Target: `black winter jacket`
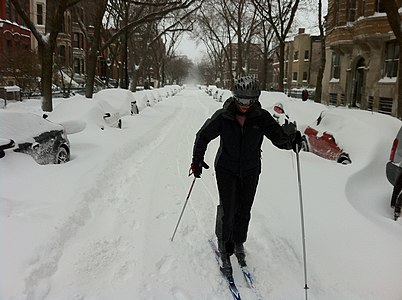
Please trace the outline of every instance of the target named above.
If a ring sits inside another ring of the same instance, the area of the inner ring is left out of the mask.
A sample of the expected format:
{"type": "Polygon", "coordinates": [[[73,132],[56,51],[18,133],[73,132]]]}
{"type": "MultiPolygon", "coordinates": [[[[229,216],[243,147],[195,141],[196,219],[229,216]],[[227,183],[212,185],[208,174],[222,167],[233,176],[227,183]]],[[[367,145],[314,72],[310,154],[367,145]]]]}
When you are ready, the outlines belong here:
{"type": "Polygon", "coordinates": [[[220,145],[215,160],[215,168],[221,168],[234,174],[241,177],[261,172],[261,148],[264,134],[277,147],[281,149],[292,149],[292,143],[295,136],[290,133],[286,133],[270,114],[269,112],[262,108],[259,102],[250,107],[246,114],[246,118],[243,128],[236,119],[235,116],[238,111],[233,98],[229,98],[225,103],[223,108],[217,111],[208,119],[197,133],[193,150],[193,162],[203,161],[207,146],[210,141],[220,136],[220,145]]]}

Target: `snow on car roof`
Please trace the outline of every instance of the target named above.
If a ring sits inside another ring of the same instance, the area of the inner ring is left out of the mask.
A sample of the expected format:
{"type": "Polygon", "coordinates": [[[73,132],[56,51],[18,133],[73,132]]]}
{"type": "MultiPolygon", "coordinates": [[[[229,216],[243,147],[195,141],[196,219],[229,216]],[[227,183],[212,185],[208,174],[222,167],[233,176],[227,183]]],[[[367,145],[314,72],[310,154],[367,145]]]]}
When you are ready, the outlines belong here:
{"type": "Polygon", "coordinates": [[[61,125],[50,122],[37,115],[32,113],[22,112],[0,111],[0,138],[9,139],[13,139],[16,143],[29,142],[34,142],[33,138],[41,134],[41,133],[53,130],[63,130],[63,127],[61,125]]]}

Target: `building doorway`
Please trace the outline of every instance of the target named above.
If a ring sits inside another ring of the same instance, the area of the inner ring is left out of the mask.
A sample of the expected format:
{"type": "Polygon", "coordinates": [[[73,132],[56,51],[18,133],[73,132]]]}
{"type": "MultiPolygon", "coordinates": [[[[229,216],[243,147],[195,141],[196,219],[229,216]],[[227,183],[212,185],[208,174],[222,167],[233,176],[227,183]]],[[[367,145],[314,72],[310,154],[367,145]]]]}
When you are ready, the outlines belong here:
{"type": "Polygon", "coordinates": [[[352,89],[352,97],[351,106],[354,107],[360,107],[361,102],[363,93],[364,83],[364,76],[365,62],[364,58],[360,58],[357,63],[354,72],[353,84],[352,89]]]}

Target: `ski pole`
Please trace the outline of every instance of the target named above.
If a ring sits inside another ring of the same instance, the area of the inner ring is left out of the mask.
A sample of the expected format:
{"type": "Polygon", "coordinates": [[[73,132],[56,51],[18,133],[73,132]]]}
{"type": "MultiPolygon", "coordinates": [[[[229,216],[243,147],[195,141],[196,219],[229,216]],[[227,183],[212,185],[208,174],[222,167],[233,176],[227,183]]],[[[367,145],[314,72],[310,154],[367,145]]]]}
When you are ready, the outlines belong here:
{"type": "Polygon", "coordinates": [[[297,168],[298,182],[299,194],[300,206],[301,220],[302,240],[303,252],[304,270],[304,274],[305,284],[304,288],[305,292],[305,299],[307,300],[307,291],[309,288],[307,282],[307,265],[306,260],[307,262],[306,255],[306,250],[305,233],[304,220],[303,205],[302,194],[301,177],[300,166],[299,151],[299,147],[300,146],[296,145],[296,156],[297,168]]]}
{"type": "Polygon", "coordinates": [[[182,217],[187,204],[191,193],[196,180],[196,177],[194,177],[186,199],[180,215],[177,223],[175,229],[171,238],[172,243],[177,230],[182,217]]]}

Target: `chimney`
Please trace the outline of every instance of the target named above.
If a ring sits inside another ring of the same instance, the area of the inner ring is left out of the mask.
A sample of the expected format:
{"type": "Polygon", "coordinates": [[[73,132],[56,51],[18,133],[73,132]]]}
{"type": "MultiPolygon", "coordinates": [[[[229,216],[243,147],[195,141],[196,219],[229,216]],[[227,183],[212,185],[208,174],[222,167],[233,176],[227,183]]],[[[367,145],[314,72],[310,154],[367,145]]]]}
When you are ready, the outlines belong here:
{"type": "Polygon", "coordinates": [[[299,28],[299,32],[297,33],[301,34],[304,34],[305,32],[305,28],[299,28]]]}

